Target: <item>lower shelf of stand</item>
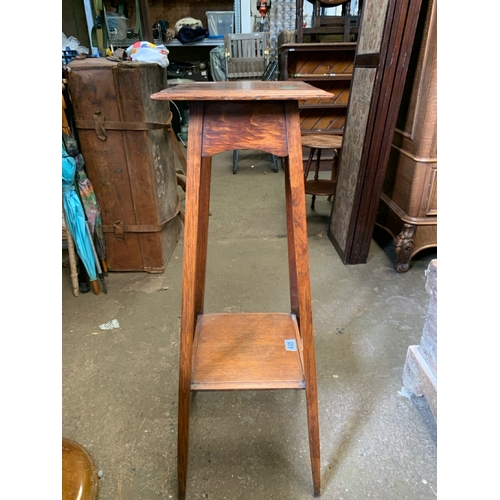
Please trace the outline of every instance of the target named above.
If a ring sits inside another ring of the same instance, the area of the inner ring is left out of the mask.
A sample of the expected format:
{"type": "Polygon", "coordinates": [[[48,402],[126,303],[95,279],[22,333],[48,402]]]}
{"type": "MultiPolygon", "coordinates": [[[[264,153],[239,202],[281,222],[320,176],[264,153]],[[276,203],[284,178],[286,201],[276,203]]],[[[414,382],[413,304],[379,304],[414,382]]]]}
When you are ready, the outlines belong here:
{"type": "Polygon", "coordinates": [[[191,390],[214,390],[305,389],[305,383],[302,354],[302,344],[295,315],[284,313],[217,313],[198,315],[194,344],[194,353],[191,390]],[[297,351],[286,350],[285,340],[296,340],[297,351]]]}

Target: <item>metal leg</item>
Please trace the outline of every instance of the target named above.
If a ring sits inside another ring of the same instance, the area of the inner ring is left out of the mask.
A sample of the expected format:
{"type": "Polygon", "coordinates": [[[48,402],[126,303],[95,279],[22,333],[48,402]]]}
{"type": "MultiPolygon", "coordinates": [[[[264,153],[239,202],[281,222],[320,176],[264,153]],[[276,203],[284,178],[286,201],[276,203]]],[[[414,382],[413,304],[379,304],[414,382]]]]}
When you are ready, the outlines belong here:
{"type": "Polygon", "coordinates": [[[273,168],[276,173],[279,173],[278,157],[272,154],[271,155],[271,160],[273,163],[273,168]]]}
{"type": "Polygon", "coordinates": [[[234,150],[233,153],[233,174],[236,174],[238,166],[239,152],[239,150],[234,150]]]}

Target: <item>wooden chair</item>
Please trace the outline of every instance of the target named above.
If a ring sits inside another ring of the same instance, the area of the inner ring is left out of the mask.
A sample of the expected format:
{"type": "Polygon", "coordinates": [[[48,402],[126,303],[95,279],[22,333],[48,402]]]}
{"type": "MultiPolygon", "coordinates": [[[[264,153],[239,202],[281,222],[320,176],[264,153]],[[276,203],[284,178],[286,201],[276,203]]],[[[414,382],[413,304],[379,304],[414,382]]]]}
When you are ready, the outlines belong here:
{"type": "Polygon", "coordinates": [[[302,134],[302,146],[310,148],[310,153],[307,161],[304,175],[305,177],[305,193],[312,195],[311,209],[315,209],[315,202],[316,196],[328,196],[329,202],[335,194],[336,190],[338,174],[338,162],[339,156],[342,146],[342,136],[325,134],[302,134]],[[333,152],[331,179],[319,179],[319,174],[321,159],[321,154],[323,150],[332,150],[333,152]],[[316,152],[316,161],[314,178],[309,180],[307,178],[309,174],[313,159],[316,152]]]}
{"type": "Polygon", "coordinates": [[[269,33],[265,32],[257,32],[246,34],[226,34],[224,38],[225,51],[226,71],[227,80],[246,80],[251,79],[260,80],[268,65],[269,61],[269,33]]]}
{"type": "Polygon", "coordinates": [[[350,12],[350,0],[306,0],[313,5],[313,11],[311,23],[311,28],[303,29],[303,4],[304,0],[297,0],[296,9],[296,15],[297,21],[296,25],[297,35],[297,43],[303,43],[303,37],[304,33],[308,33],[315,37],[319,35],[324,35],[337,34],[342,36],[344,42],[351,41],[351,34],[358,33],[358,22],[359,16],[355,17],[351,17],[350,12]],[[324,15],[325,9],[342,6],[342,14],[339,16],[328,16],[324,15]]]}

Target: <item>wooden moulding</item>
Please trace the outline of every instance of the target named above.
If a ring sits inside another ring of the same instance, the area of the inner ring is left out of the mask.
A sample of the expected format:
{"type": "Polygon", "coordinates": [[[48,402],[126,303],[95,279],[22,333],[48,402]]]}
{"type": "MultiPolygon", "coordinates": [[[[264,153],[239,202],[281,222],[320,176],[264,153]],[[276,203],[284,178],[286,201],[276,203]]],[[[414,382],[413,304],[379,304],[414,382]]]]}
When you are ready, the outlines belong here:
{"type": "Polygon", "coordinates": [[[230,314],[203,314],[198,316],[194,342],[194,354],[191,390],[282,389],[305,389],[305,382],[302,355],[302,344],[295,315],[286,313],[232,313],[230,314]],[[288,351],[285,347],[285,340],[296,340],[297,351],[288,351]]]}

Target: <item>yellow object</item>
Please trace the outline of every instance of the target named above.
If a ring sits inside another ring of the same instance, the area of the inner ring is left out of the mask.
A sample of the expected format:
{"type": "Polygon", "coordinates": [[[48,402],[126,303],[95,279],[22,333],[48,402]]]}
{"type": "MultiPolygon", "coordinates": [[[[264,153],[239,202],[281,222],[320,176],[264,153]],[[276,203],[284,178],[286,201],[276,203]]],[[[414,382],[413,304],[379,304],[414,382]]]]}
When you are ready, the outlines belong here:
{"type": "MultiPolygon", "coordinates": [[[[66,110],[66,105],[64,95],[62,95],[62,130],[65,134],[70,135],[71,135],[71,130],[67,119],[66,110]]],[[[64,89],[64,81],[63,83],[63,91],[64,89]]]]}

